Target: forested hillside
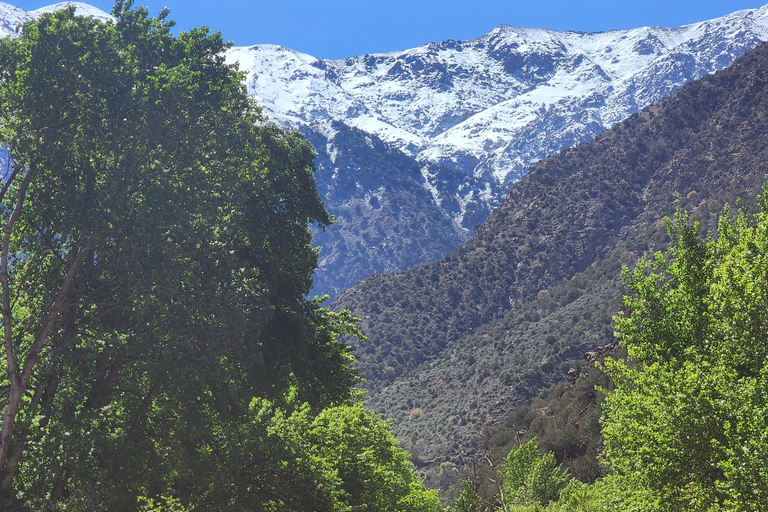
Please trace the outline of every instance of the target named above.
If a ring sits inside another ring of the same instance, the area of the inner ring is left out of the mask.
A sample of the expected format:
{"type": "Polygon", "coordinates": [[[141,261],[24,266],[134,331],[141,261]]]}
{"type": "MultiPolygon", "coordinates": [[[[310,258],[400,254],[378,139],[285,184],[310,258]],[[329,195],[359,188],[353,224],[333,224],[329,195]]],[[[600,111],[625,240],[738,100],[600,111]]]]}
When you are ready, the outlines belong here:
{"type": "Polygon", "coordinates": [[[621,263],[631,263],[640,255],[670,243],[661,219],[680,205],[710,228],[724,205],[740,197],[750,209],[768,170],[765,154],[768,147],[768,48],[762,46],[737,61],[733,66],[689,85],[657,105],[648,108],[590,142],[541,161],[511,192],[506,201],[463,247],[441,261],[395,275],[374,276],[342,295],[336,304],[360,316],[369,341],[356,347],[359,364],[371,390],[367,403],[396,418],[395,431],[426,460],[470,454],[481,424],[500,420],[515,403],[547,383],[566,378],[567,363],[589,347],[613,342],[610,316],[619,309],[622,286],[618,271],[621,263]]]}

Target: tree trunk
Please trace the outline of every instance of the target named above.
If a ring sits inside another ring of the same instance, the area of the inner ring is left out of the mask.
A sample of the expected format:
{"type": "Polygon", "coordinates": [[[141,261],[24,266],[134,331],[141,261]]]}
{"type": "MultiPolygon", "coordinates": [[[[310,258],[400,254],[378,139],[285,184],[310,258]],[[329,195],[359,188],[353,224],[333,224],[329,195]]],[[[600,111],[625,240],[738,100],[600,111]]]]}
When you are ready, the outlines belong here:
{"type": "Polygon", "coordinates": [[[66,488],[70,475],[70,471],[66,470],[63,478],[59,478],[55,480],[53,488],[51,492],[51,500],[55,502],[67,497],[68,493],[66,488]]]}
{"type": "Polygon", "coordinates": [[[13,324],[11,304],[10,277],[8,271],[8,258],[10,247],[10,241],[14,226],[20,215],[29,185],[34,174],[34,168],[29,168],[19,188],[13,212],[3,230],[2,250],[0,254],[0,284],[2,288],[2,308],[4,344],[8,376],[11,388],[10,394],[4,411],[2,427],[0,433],[0,489],[4,490],[8,488],[5,484],[7,479],[11,477],[12,473],[7,473],[6,464],[11,446],[13,430],[13,426],[21,401],[23,390],[18,373],[18,369],[13,344],[13,324]]]}
{"type": "Polygon", "coordinates": [[[109,404],[112,391],[114,388],[119,373],[123,366],[126,355],[126,350],[124,346],[120,346],[108,367],[108,371],[105,363],[103,370],[99,372],[97,368],[97,378],[91,393],[86,403],[86,407],[94,409],[101,408],[109,404]]]}
{"type": "MultiPolygon", "coordinates": [[[[30,172],[22,184],[14,213],[5,228],[2,254],[0,264],[0,281],[2,281],[3,301],[3,316],[5,345],[11,391],[4,413],[2,429],[0,433],[0,465],[2,477],[0,481],[0,490],[9,490],[16,468],[9,456],[9,452],[13,438],[15,419],[19,412],[23,394],[28,385],[35,366],[44,347],[49,334],[64,308],[78,270],[85,256],[90,253],[90,249],[100,237],[99,230],[92,232],[84,247],[78,251],[68,270],[52,306],[45,316],[41,328],[27,352],[21,372],[17,368],[13,345],[13,331],[10,292],[10,279],[8,273],[8,257],[10,236],[25,193],[30,172]]],[[[23,451],[23,445],[19,448],[23,451]]]]}
{"type": "Polygon", "coordinates": [[[147,415],[150,406],[159,393],[167,377],[167,373],[163,373],[156,380],[147,396],[144,399],[135,415],[128,433],[128,439],[133,440],[137,438],[139,431],[141,425],[147,415]]]}
{"type": "Polygon", "coordinates": [[[0,489],[5,490],[10,489],[13,477],[23,454],[23,447],[22,443],[17,443],[12,445],[6,466],[6,470],[0,483],[0,489]]]}

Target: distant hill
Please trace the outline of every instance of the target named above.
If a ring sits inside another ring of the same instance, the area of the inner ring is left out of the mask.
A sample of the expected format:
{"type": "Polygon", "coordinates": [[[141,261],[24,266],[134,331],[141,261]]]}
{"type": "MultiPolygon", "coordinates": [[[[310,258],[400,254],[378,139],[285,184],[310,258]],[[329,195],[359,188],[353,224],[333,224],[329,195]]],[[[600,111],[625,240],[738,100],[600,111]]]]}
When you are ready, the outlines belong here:
{"type": "Polygon", "coordinates": [[[335,307],[352,309],[370,340],[357,348],[360,368],[369,385],[368,405],[395,418],[395,431],[422,462],[447,459],[465,460],[474,455],[481,425],[503,419],[516,404],[535,395],[541,387],[564,380],[573,359],[579,359],[585,350],[612,342],[611,316],[619,309],[623,287],[619,274],[620,264],[632,264],[640,255],[665,247],[668,242],[662,218],[673,214],[677,204],[692,212],[692,217],[711,227],[724,205],[741,197],[745,208],[751,208],[768,171],[768,46],[762,45],[735,62],[730,68],[692,83],[656,105],[647,108],[589,142],[550,157],[533,167],[467,244],[440,261],[394,275],[376,275],[341,295],[335,307]]]}

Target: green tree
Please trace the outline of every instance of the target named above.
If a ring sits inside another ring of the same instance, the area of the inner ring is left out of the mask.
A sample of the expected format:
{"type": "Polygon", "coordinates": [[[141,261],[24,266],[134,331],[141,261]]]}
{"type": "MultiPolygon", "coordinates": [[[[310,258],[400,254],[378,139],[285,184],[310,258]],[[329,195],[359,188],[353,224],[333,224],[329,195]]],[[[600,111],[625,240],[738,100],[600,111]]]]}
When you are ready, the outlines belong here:
{"type": "MultiPolygon", "coordinates": [[[[436,491],[427,491],[410,468],[407,452],[398,448],[386,422],[358,404],[344,404],[326,408],[319,413],[313,412],[309,404],[298,401],[295,394],[290,393],[281,405],[264,398],[255,398],[250,405],[249,422],[216,432],[223,452],[231,454],[227,467],[218,466],[212,452],[202,464],[215,464],[218,472],[204,483],[205,488],[193,494],[200,497],[193,507],[197,510],[339,511],[355,512],[370,510],[409,512],[436,512],[442,510],[436,491]],[[249,490],[240,493],[232,487],[249,490]]],[[[196,485],[193,478],[188,485],[196,485]]]]}
{"type": "Polygon", "coordinates": [[[625,269],[625,278],[632,294],[625,298],[626,312],[615,319],[621,343],[626,346],[633,364],[612,360],[607,365],[617,389],[607,397],[603,425],[607,458],[617,475],[630,481],[638,496],[653,497],[647,508],[665,510],[768,510],[768,366],[768,204],[764,196],[759,200],[763,210],[755,215],[743,213],[734,216],[726,209],[719,223],[717,237],[700,238],[698,224],[691,225],[683,212],[667,225],[675,245],[665,253],[657,253],[652,261],[640,261],[633,273],[625,269]]]}
{"type": "Polygon", "coordinates": [[[461,488],[461,492],[454,502],[451,512],[483,512],[484,508],[483,509],[480,497],[478,494],[476,484],[471,478],[466,478],[462,481],[461,488]]]}
{"type": "Polygon", "coordinates": [[[0,255],[4,354],[1,385],[6,394],[0,442],[0,506],[37,510],[132,510],[161,508],[195,510],[350,510],[369,499],[392,505],[389,510],[435,510],[435,499],[410,472],[384,424],[356,405],[355,375],[348,348],[337,339],[340,334],[359,335],[348,313],[333,313],[307,298],[317,258],[308,225],[331,222],[315,189],[312,149],[300,136],[267,124],[246,93],[240,72],[224,63],[221,35],[199,28],[173,36],[167,10],[155,18],[129,1],[115,3],[113,23],[76,16],[72,7],[25,24],[19,38],[0,41],[0,119],[14,169],[3,181],[2,244],[0,255]]]}
{"type": "Polygon", "coordinates": [[[566,486],[570,478],[568,472],[561,469],[556,462],[552,451],[540,456],[538,449],[537,440],[533,438],[522,446],[510,452],[507,457],[503,472],[502,498],[506,505],[546,505],[551,501],[557,501],[561,489],[566,486]]]}

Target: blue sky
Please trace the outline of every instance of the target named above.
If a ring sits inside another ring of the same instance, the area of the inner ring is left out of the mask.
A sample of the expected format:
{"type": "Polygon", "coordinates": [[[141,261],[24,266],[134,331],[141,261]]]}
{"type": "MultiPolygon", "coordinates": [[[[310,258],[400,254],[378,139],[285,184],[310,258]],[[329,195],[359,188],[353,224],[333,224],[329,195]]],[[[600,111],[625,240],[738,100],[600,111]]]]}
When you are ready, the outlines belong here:
{"type": "MultiPolygon", "coordinates": [[[[650,25],[675,26],[718,17],[737,10],[760,7],[765,0],[481,0],[161,0],[137,0],[136,5],[146,5],[154,15],[166,4],[181,30],[204,25],[221,32],[225,38],[240,46],[264,43],[278,44],[319,57],[337,59],[360,54],[406,49],[429,42],[450,39],[468,39],[479,36],[501,23],[521,27],[542,27],[561,30],[600,31],[650,25]]],[[[58,0],[34,0],[22,1],[4,0],[29,10],[52,4],[58,0]]],[[[93,0],[88,2],[106,11],[111,10],[113,0],[93,0]]]]}

